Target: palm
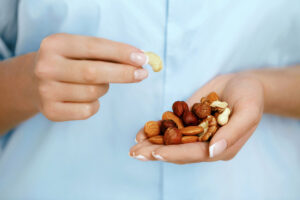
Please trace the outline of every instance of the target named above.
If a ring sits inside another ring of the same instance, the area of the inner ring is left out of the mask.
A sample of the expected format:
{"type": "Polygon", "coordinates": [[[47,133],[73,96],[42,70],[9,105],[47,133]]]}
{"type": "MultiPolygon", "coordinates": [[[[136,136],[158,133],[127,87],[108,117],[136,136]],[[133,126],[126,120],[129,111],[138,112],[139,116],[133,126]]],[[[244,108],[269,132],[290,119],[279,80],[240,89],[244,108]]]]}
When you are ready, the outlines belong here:
{"type": "Polygon", "coordinates": [[[158,157],[166,161],[181,164],[197,162],[221,160],[227,160],[233,158],[255,130],[261,118],[263,110],[263,104],[264,100],[263,95],[263,88],[259,81],[243,75],[223,75],[214,79],[201,88],[187,101],[190,106],[212,91],[216,91],[220,96],[221,99],[227,101],[232,110],[232,114],[229,123],[225,126],[220,128],[216,134],[211,140],[210,145],[221,139],[226,138],[229,147],[221,154],[213,158],[209,158],[208,153],[208,148],[209,144],[200,142],[194,143],[167,146],[161,145],[154,145],[147,141],[142,129],[137,135],[138,144],[131,148],[130,155],[147,160],[157,160],[158,157]]]}

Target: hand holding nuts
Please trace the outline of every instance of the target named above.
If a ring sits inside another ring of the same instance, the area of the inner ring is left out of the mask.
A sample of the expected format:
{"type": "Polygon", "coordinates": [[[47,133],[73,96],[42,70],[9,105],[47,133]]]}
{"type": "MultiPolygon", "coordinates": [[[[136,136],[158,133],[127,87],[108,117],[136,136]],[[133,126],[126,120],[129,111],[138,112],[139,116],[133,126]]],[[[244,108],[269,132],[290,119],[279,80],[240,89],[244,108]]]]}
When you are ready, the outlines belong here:
{"type": "Polygon", "coordinates": [[[162,116],[162,121],[150,121],[145,124],[144,131],[148,139],[151,143],[160,145],[164,144],[166,145],[183,144],[197,142],[206,142],[210,140],[215,134],[220,126],[225,126],[228,122],[231,111],[227,103],[220,100],[218,96],[215,92],[211,92],[207,97],[202,97],[199,103],[195,103],[192,107],[192,111],[190,111],[187,104],[183,101],[175,101],[172,107],[173,112],[167,110],[162,116]]]}

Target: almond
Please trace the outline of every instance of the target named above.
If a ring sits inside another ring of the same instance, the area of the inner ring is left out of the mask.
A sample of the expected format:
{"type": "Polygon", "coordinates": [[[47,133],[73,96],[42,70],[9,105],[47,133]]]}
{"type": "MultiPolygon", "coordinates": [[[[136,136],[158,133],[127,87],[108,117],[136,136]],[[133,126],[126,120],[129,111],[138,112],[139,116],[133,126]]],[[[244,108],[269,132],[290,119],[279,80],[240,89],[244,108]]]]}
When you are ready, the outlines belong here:
{"type": "Polygon", "coordinates": [[[154,136],[149,138],[148,140],[153,144],[157,144],[161,145],[165,143],[164,142],[163,136],[159,135],[158,136],[154,136]]]}
{"type": "Polygon", "coordinates": [[[203,132],[204,131],[203,127],[199,126],[187,126],[189,127],[185,127],[181,129],[180,128],[180,132],[184,135],[186,135],[190,136],[199,134],[203,132]]]}
{"type": "Polygon", "coordinates": [[[188,143],[193,143],[198,141],[198,136],[183,136],[181,140],[181,141],[183,144],[188,143]]]}
{"type": "Polygon", "coordinates": [[[160,134],[160,122],[154,121],[149,121],[145,124],[144,129],[144,131],[146,135],[148,138],[151,137],[156,136],[160,134]]]}

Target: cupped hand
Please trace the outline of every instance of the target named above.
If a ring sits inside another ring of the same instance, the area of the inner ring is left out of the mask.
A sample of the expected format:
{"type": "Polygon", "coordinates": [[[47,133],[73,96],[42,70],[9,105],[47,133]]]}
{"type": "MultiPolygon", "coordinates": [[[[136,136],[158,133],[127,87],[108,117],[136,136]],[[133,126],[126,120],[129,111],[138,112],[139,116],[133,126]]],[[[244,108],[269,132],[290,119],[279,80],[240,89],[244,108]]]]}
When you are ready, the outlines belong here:
{"type": "Polygon", "coordinates": [[[259,123],[263,113],[264,103],[264,90],[261,82],[245,73],[240,73],[236,74],[230,74],[218,76],[209,82],[197,91],[192,96],[187,102],[189,106],[200,101],[201,97],[204,97],[214,90],[219,95],[221,100],[227,101],[232,111],[228,124],[220,128],[209,143],[205,142],[200,142],[175,145],[155,145],[150,143],[146,138],[142,128],[139,132],[136,137],[137,144],[131,148],[130,153],[131,156],[140,160],[159,160],[179,164],[183,164],[201,162],[206,162],[222,160],[230,160],[236,155],[255,130],[259,123]]]}
{"type": "Polygon", "coordinates": [[[109,83],[131,83],[138,82],[146,78],[148,74],[147,70],[140,67],[146,62],[146,57],[142,51],[134,47],[129,45],[100,38],[91,37],[67,34],[54,34],[44,39],[41,44],[40,48],[36,55],[35,62],[33,68],[36,90],[35,104],[42,113],[49,119],[53,121],[61,121],[85,119],[95,114],[99,108],[99,103],[98,99],[108,91],[109,87],[109,83]]]}

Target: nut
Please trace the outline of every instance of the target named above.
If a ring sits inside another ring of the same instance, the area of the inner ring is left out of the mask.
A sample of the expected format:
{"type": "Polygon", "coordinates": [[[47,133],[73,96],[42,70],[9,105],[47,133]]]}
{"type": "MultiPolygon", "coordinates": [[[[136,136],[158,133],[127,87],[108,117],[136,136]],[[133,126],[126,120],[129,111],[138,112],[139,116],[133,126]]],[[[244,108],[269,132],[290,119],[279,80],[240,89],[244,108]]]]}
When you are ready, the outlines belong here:
{"type": "Polygon", "coordinates": [[[154,136],[149,138],[148,140],[153,144],[160,144],[160,145],[164,144],[164,140],[163,136],[159,135],[158,136],[154,136]]]}
{"type": "Polygon", "coordinates": [[[218,101],[213,101],[210,105],[212,108],[212,110],[217,112],[221,113],[226,109],[224,108],[228,107],[228,104],[229,103],[220,101],[216,100],[218,101]]]}
{"type": "Polygon", "coordinates": [[[194,125],[198,125],[199,121],[197,117],[190,111],[186,111],[183,116],[183,118],[182,118],[185,125],[187,126],[194,125]]]}
{"type": "Polygon", "coordinates": [[[151,137],[156,136],[160,134],[160,123],[156,121],[149,121],[145,124],[144,129],[144,131],[146,135],[148,138],[151,137]]]}
{"type": "Polygon", "coordinates": [[[181,143],[185,144],[186,143],[193,143],[198,141],[198,136],[183,136],[181,140],[181,143]]]}
{"type": "Polygon", "coordinates": [[[219,125],[223,126],[227,124],[228,122],[229,116],[231,112],[231,110],[227,107],[222,113],[218,115],[217,120],[219,125]]]}
{"type": "Polygon", "coordinates": [[[153,68],[151,69],[155,72],[159,72],[163,67],[162,61],[160,57],[156,54],[152,52],[145,52],[145,54],[148,58],[148,64],[153,68]]]}
{"type": "Polygon", "coordinates": [[[190,126],[180,129],[180,132],[183,134],[181,135],[185,135],[190,136],[199,134],[203,132],[205,130],[200,126],[190,126]]]}
{"type": "Polygon", "coordinates": [[[211,114],[211,108],[209,104],[204,102],[202,103],[195,103],[192,108],[192,110],[196,116],[197,115],[200,119],[205,119],[207,116],[211,114]]]}
{"type": "Polygon", "coordinates": [[[173,113],[179,117],[181,117],[184,113],[184,112],[189,110],[187,103],[183,101],[178,101],[174,102],[174,103],[172,107],[173,111],[173,113]]]}
{"type": "Polygon", "coordinates": [[[212,92],[206,97],[208,101],[208,102],[212,103],[212,102],[220,100],[219,99],[219,98],[217,94],[215,93],[217,92],[212,92]]]}
{"type": "Polygon", "coordinates": [[[165,131],[164,138],[164,142],[166,145],[179,144],[181,143],[182,135],[180,131],[176,128],[169,128],[165,131]]]}
{"type": "Polygon", "coordinates": [[[180,129],[184,127],[182,122],[180,118],[176,116],[173,112],[167,111],[162,115],[162,120],[171,120],[175,122],[179,130],[180,129]]]}
{"type": "Polygon", "coordinates": [[[162,120],[161,125],[161,133],[164,134],[164,133],[168,128],[173,127],[177,128],[177,126],[175,122],[171,120],[162,120]]]}
{"type": "Polygon", "coordinates": [[[208,141],[216,132],[218,127],[217,126],[217,122],[215,117],[210,115],[207,118],[201,122],[199,126],[203,127],[204,129],[204,130],[203,134],[199,135],[199,141],[203,141],[201,142],[208,141]]]}

